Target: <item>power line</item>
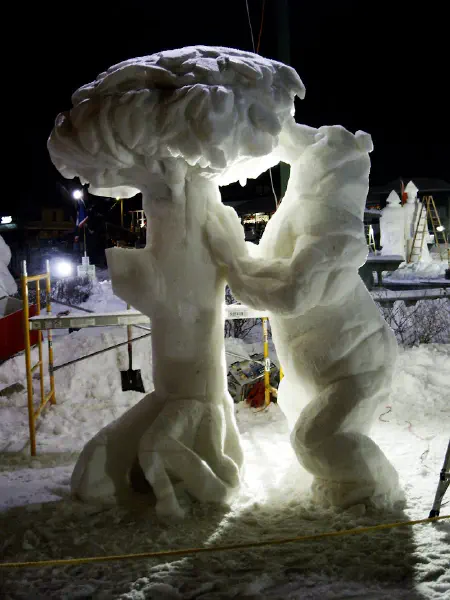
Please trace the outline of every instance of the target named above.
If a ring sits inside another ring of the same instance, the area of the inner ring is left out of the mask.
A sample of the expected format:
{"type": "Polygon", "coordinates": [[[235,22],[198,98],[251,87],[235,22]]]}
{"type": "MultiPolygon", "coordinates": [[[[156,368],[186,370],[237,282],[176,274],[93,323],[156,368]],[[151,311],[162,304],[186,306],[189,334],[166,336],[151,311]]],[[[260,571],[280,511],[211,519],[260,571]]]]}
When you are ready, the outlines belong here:
{"type": "Polygon", "coordinates": [[[261,39],[263,27],[264,18],[265,4],[265,0],[263,0],[261,15],[260,30],[259,29],[258,41],[256,49],[256,53],[259,54],[260,48],[261,39]]]}
{"type": "Polygon", "coordinates": [[[249,9],[248,0],[245,0],[248,20],[250,31],[251,38],[253,51],[254,52],[256,53],[254,38],[252,25],[250,15],[249,9]]]}

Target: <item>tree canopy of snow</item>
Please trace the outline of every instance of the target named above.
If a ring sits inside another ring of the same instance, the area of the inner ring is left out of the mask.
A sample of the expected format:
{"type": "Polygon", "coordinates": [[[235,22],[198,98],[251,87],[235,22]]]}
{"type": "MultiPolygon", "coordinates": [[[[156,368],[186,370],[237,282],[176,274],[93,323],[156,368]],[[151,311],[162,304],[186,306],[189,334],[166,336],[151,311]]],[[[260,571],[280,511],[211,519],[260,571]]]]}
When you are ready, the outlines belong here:
{"type": "Polygon", "coordinates": [[[170,172],[183,160],[192,172],[217,179],[222,185],[259,174],[277,161],[269,156],[278,143],[278,137],[285,122],[292,119],[294,96],[304,97],[305,89],[295,70],[281,63],[239,50],[216,47],[195,46],[128,60],[113,66],[72,95],[73,107],[69,112],[58,115],[48,146],[53,162],[63,175],[70,178],[76,176],[89,183],[91,194],[126,197],[137,193],[148,187],[150,175],[154,175],[152,184],[170,179],[170,172]],[[262,167],[261,160],[269,161],[262,167]]]}
{"type": "Polygon", "coordinates": [[[367,255],[363,219],[372,145],[370,136],[360,131],[355,136],[339,126],[313,129],[294,122],[294,96],[304,97],[304,86],[294,70],[280,63],[237,50],[196,46],[126,61],[111,68],[73,94],[73,109],[59,116],[47,145],[54,163],[63,175],[89,182],[93,193],[126,197],[141,191],[148,224],[145,250],[108,250],[108,263],[115,293],[151,318],[154,391],[91,440],[84,449],[72,475],[72,489],[79,498],[119,502],[128,496],[136,462],[155,493],[159,515],[183,515],[176,491],[182,488],[201,501],[223,502],[239,487],[243,455],[226,381],[223,342],[223,304],[225,275],[239,298],[256,308],[270,308],[275,340],[286,374],[280,393],[280,404],[290,420],[292,443],[301,463],[313,474],[317,500],[340,505],[393,498],[397,491],[397,474],[380,449],[367,435],[379,397],[388,390],[396,353],[395,338],[384,323],[357,274],[367,255]],[[256,176],[283,159],[293,167],[288,191],[280,209],[267,227],[257,257],[250,257],[237,216],[221,205],[219,185],[256,176]],[[205,232],[208,224],[221,223],[216,232],[209,228],[209,242],[205,232]]]}
{"type": "Polygon", "coordinates": [[[14,295],[17,291],[17,286],[8,268],[11,258],[11,252],[9,247],[4,240],[2,236],[0,236],[0,298],[6,296],[14,295]]]}
{"type": "Polygon", "coordinates": [[[341,506],[370,502],[383,507],[402,499],[396,471],[377,444],[368,436],[378,402],[389,391],[398,346],[392,331],[385,323],[358,274],[358,269],[365,261],[368,251],[363,228],[363,215],[369,180],[371,137],[363,132],[352,134],[337,125],[318,129],[313,141],[297,159],[291,161],[291,174],[286,194],[278,210],[268,224],[258,246],[246,244],[236,215],[232,209],[223,206],[221,213],[211,212],[208,224],[208,234],[217,262],[227,269],[227,277],[235,297],[249,306],[268,309],[275,346],[285,374],[278,391],[278,404],[286,415],[291,431],[291,441],[300,462],[314,477],[313,488],[318,502],[341,506]]]}
{"type": "Polygon", "coordinates": [[[72,489],[80,498],[119,502],[129,492],[131,467],[137,460],[155,493],[159,514],[182,515],[175,491],[175,482],[181,483],[195,497],[204,501],[224,501],[239,485],[243,456],[235,421],[232,401],[227,389],[223,343],[223,304],[225,280],[223,270],[213,259],[203,231],[208,213],[221,207],[219,185],[257,175],[281,160],[275,152],[283,130],[294,126],[294,96],[304,96],[304,86],[293,68],[238,50],[198,46],[125,61],[111,68],[73,94],[73,109],[59,116],[47,145],[53,162],[63,175],[90,182],[92,193],[125,197],[141,191],[148,222],[146,249],[137,251],[116,249],[108,252],[108,264],[116,293],[152,319],[153,380],[156,389],[117,421],[97,435],[86,446],[73,472],[72,489]]]}

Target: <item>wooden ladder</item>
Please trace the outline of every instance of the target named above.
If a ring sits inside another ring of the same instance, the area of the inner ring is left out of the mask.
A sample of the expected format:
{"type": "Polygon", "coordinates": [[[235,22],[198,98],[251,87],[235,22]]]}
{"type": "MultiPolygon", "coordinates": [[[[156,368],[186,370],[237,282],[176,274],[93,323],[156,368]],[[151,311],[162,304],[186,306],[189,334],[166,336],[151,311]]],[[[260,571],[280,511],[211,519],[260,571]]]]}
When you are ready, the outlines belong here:
{"type": "Polygon", "coordinates": [[[436,246],[438,250],[441,261],[448,259],[450,265],[450,253],[448,245],[448,241],[444,227],[442,225],[434,200],[432,196],[425,196],[422,201],[416,228],[410,253],[408,258],[408,262],[412,262],[415,255],[420,260],[426,235],[428,231],[428,222],[431,223],[436,246]]]}
{"type": "Polygon", "coordinates": [[[442,225],[434,200],[432,196],[426,197],[427,203],[427,214],[432,225],[436,246],[442,261],[448,260],[450,265],[450,258],[448,240],[445,229],[442,225]]]}

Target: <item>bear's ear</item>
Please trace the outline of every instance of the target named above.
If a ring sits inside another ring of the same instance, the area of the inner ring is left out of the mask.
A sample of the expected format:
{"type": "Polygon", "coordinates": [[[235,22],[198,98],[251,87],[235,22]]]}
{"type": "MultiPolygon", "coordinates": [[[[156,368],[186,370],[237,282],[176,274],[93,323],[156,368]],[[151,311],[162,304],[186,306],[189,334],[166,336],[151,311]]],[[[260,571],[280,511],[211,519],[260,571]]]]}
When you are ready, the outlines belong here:
{"type": "Polygon", "coordinates": [[[370,134],[360,130],[358,130],[355,135],[357,142],[358,146],[362,151],[367,152],[372,152],[374,147],[373,148],[373,143],[370,134]]]}

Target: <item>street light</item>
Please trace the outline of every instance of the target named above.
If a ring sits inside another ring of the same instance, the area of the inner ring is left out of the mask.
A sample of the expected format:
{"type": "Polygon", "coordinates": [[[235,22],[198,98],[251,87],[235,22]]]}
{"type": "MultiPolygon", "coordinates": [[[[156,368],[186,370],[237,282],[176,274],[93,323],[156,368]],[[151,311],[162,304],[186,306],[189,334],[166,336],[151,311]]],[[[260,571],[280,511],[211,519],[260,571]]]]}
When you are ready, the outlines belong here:
{"type": "Polygon", "coordinates": [[[72,275],[73,270],[73,266],[72,263],[66,260],[60,260],[56,262],[55,262],[53,266],[54,266],[54,270],[56,275],[62,278],[68,277],[72,275]]]}
{"type": "Polygon", "coordinates": [[[84,256],[87,257],[86,244],[86,216],[82,220],[80,215],[81,213],[81,208],[83,208],[83,216],[84,214],[84,204],[83,195],[84,197],[83,189],[75,189],[72,193],[72,197],[78,202],[77,225],[79,227],[83,226],[84,250],[84,256]]]}

